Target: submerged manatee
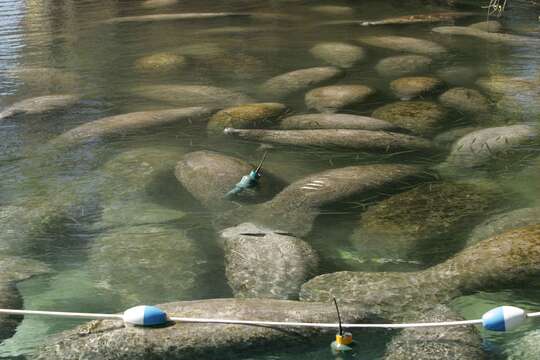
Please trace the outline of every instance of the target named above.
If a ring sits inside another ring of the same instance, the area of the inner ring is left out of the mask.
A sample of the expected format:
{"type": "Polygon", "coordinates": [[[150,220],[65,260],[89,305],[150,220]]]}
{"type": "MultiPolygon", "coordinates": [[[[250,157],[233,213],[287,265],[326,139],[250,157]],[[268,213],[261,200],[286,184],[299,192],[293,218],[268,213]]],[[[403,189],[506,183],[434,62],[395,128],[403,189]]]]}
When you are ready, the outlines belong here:
{"type": "Polygon", "coordinates": [[[22,67],[8,70],[7,75],[11,76],[23,83],[25,93],[30,94],[34,96],[56,94],[69,93],[78,92],[80,79],[77,74],[61,69],[41,67],[22,67]]]}
{"type": "MultiPolygon", "coordinates": [[[[112,205],[119,208],[122,202],[128,207],[131,200],[143,201],[151,201],[166,197],[170,200],[174,200],[179,188],[174,176],[174,169],[176,164],[182,157],[184,153],[183,148],[163,146],[147,146],[127,150],[109,159],[100,170],[104,180],[98,186],[102,206],[106,208],[112,205]]],[[[145,209],[140,209],[141,216],[145,209]]]]}
{"type": "Polygon", "coordinates": [[[504,352],[506,359],[511,360],[536,359],[540,358],[540,348],[538,345],[540,342],[540,330],[531,330],[521,337],[516,340],[514,340],[504,352]]]}
{"type": "Polygon", "coordinates": [[[489,102],[486,97],[476,90],[460,87],[453,88],[440,95],[439,100],[444,106],[455,109],[462,112],[471,113],[480,113],[489,111],[489,102]]]}
{"type": "Polygon", "coordinates": [[[381,75],[387,77],[397,77],[420,74],[421,73],[426,73],[430,68],[433,60],[428,57],[420,55],[402,55],[400,56],[395,56],[386,58],[379,61],[374,69],[381,75]]]}
{"type": "Polygon", "coordinates": [[[236,298],[264,298],[292,300],[297,298],[302,284],[315,275],[318,269],[318,256],[308,243],[304,241],[286,233],[275,231],[249,223],[244,223],[235,227],[226,229],[221,232],[224,247],[226,272],[228,282],[236,298]]]}
{"type": "Polygon", "coordinates": [[[530,225],[540,224],[540,208],[523,208],[492,216],[474,228],[466,245],[473,245],[480,241],[515,228],[518,228],[530,225]]]}
{"type": "Polygon", "coordinates": [[[346,271],[327,274],[316,277],[302,286],[300,297],[302,301],[329,301],[334,296],[341,302],[351,303],[361,308],[367,308],[385,318],[400,321],[404,319],[414,319],[419,313],[438,304],[445,304],[457,297],[478,291],[511,288],[535,279],[540,273],[540,224],[513,230],[480,242],[473,246],[467,248],[452,258],[440,264],[422,271],[412,272],[354,272],[346,271]]]}
{"type": "Polygon", "coordinates": [[[404,259],[414,259],[431,257],[435,254],[450,253],[461,245],[457,240],[463,236],[463,232],[480,221],[504,203],[509,197],[505,197],[502,189],[488,182],[441,182],[423,184],[410,190],[391,196],[370,207],[363,213],[351,240],[362,257],[378,257],[404,259]]]}
{"type": "Polygon", "coordinates": [[[478,71],[474,69],[469,67],[456,65],[457,66],[451,66],[445,67],[437,71],[436,75],[447,83],[451,85],[460,86],[473,83],[478,75],[478,71]]]}
{"type": "Polygon", "coordinates": [[[135,70],[140,72],[147,73],[168,73],[179,70],[186,65],[186,58],[180,55],[174,53],[168,52],[161,52],[146,56],[145,56],[137,60],[134,65],[135,70]]]}
{"type": "Polygon", "coordinates": [[[28,99],[17,102],[7,107],[7,108],[0,112],[0,121],[12,117],[20,115],[37,115],[68,108],[79,102],[80,98],[74,95],[47,95],[28,99]]]}
{"type": "Polygon", "coordinates": [[[90,250],[87,265],[87,271],[91,275],[98,287],[120,297],[125,305],[150,303],[165,299],[190,299],[208,296],[211,289],[207,282],[211,272],[216,270],[211,267],[202,246],[187,235],[186,231],[172,225],[162,224],[151,224],[131,227],[127,226],[111,230],[96,238],[90,250]]]}
{"type": "Polygon", "coordinates": [[[240,128],[264,128],[273,125],[277,119],[286,113],[288,109],[285,105],[278,103],[255,103],[236,106],[221,110],[212,116],[208,124],[208,130],[211,132],[221,133],[224,129],[229,127],[240,128]]]}
{"type": "Polygon", "coordinates": [[[247,200],[256,201],[261,201],[269,198],[273,193],[272,183],[276,186],[275,178],[270,174],[265,175],[260,181],[259,186],[244,191],[240,193],[233,198],[225,198],[226,194],[235,187],[242,177],[250,173],[256,166],[237,158],[210,151],[198,151],[186,154],[183,158],[176,166],[175,175],[179,182],[205,207],[211,209],[218,209],[229,208],[235,206],[234,201],[243,201],[247,200]]]}
{"type": "Polygon", "coordinates": [[[72,146],[105,138],[127,135],[134,132],[162,126],[184,123],[189,124],[193,122],[199,122],[206,121],[213,114],[213,109],[202,107],[192,107],[167,110],[146,111],[123,114],[100,119],[81,125],[66,132],[51,141],[53,145],[66,146],[72,146]]]}
{"type": "MultiPolygon", "coordinates": [[[[23,309],[23,301],[22,297],[17,289],[16,284],[33,276],[47,273],[49,270],[46,265],[36,261],[25,258],[9,257],[2,255],[0,258],[0,308],[15,309],[23,309]]],[[[0,315],[0,341],[9,338],[14,335],[16,328],[22,319],[22,316],[4,315],[0,315]]]]}
{"type": "Polygon", "coordinates": [[[178,0],[145,0],[142,4],[141,6],[145,8],[154,8],[165,7],[174,5],[178,3],[178,0]]]}
{"type": "Polygon", "coordinates": [[[511,158],[517,155],[521,152],[523,154],[527,152],[526,146],[538,140],[538,130],[532,126],[524,125],[514,125],[511,126],[487,128],[471,132],[454,143],[451,152],[446,161],[446,165],[453,167],[470,168],[493,164],[503,160],[511,158]]]}
{"type": "MultiPolygon", "coordinates": [[[[404,329],[397,337],[393,338],[387,348],[384,360],[408,360],[412,359],[423,360],[449,359],[472,360],[481,360],[486,359],[486,354],[483,349],[482,340],[476,328],[472,326],[453,326],[455,327],[415,328],[404,329]]],[[[437,305],[431,310],[419,316],[415,321],[422,322],[434,322],[460,321],[465,320],[455,312],[446,306],[442,305],[437,305]]]]}
{"type": "MultiPolygon", "coordinates": [[[[39,350],[37,359],[52,359],[57,358],[72,360],[84,358],[124,359],[141,360],[151,358],[183,360],[201,358],[214,360],[233,358],[240,353],[247,355],[260,353],[261,348],[269,349],[275,346],[280,349],[311,344],[319,340],[321,335],[335,334],[335,329],[319,329],[232,325],[220,324],[200,324],[180,322],[168,327],[156,328],[125,327],[121,321],[95,321],[61,334],[59,338],[39,350]]],[[[262,299],[214,299],[207,300],[180,302],[158,305],[171,316],[177,316],[197,318],[211,318],[300,322],[336,322],[336,312],[331,303],[307,303],[294,301],[262,299]]],[[[370,318],[369,314],[355,307],[344,305],[340,309],[343,322],[353,323],[362,321],[370,318]]]]}
{"type": "Polygon", "coordinates": [[[440,12],[436,13],[422,14],[412,15],[408,15],[395,17],[372,21],[362,21],[359,25],[366,26],[393,25],[404,25],[408,24],[429,23],[444,22],[463,18],[477,15],[476,13],[466,12],[440,12]]]}
{"type": "Polygon", "coordinates": [[[251,14],[245,13],[221,12],[209,13],[183,13],[161,14],[134,16],[128,16],[112,18],[103,22],[109,24],[141,22],[175,21],[187,20],[191,21],[199,19],[201,20],[231,18],[249,18],[251,14]]]}
{"type": "Polygon", "coordinates": [[[386,165],[376,165],[354,166],[330,170],[308,176],[291,184],[269,201],[251,209],[249,217],[253,222],[288,231],[297,236],[304,236],[311,230],[314,221],[324,206],[354,197],[364,196],[371,192],[381,191],[387,187],[397,187],[409,185],[425,175],[422,168],[414,166],[390,164],[386,165]]]}
{"type": "Polygon", "coordinates": [[[488,21],[484,21],[472,24],[467,27],[472,28],[484,31],[491,32],[499,32],[502,28],[502,24],[498,21],[494,20],[490,20],[488,21]]]}
{"type": "Polygon", "coordinates": [[[51,234],[61,234],[65,232],[68,225],[77,222],[76,210],[70,208],[73,204],[63,204],[64,206],[58,205],[54,200],[48,199],[50,203],[41,204],[36,206],[30,205],[26,206],[6,206],[0,207],[0,252],[5,255],[29,256],[41,253],[46,245],[55,239],[51,234]]]}
{"type": "Polygon", "coordinates": [[[343,75],[343,71],[335,67],[316,67],[312,68],[297,70],[271,78],[262,85],[260,90],[265,96],[269,96],[273,98],[281,99],[291,95],[300,91],[304,91],[314,87],[338,78],[343,75]]]}
{"type": "Polygon", "coordinates": [[[440,34],[453,35],[468,36],[488,41],[488,42],[499,43],[518,46],[527,45],[540,45],[540,40],[535,38],[509,34],[484,31],[476,28],[456,26],[444,26],[442,27],[437,27],[432,29],[432,31],[440,34]]]}
{"type": "Polygon", "coordinates": [[[381,131],[377,131],[341,129],[299,130],[244,130],[228,128],[224,130],[225,134],[242,139],[273,144],[304,146],[309,146],[325,148],[339,148],[351,150],[361,150],[361,151],[390,153],[404,151],[430,151],[434,150],[431,141],[422,138],[404,134],[381,131]]]}
{"type": "Polygon", "coordinates": [[[446,53],[446,49],[440,45],[428,40],[414,38],[401,36],[365,36],[357,38],[360,43],[375,47],[378,47],[401,52],[407,52],[424,55],[440,55],[446,53]]]}
{"type": "Polygon", "coordinates": [[[435,92],[441,88],[443,84],[442,81],[432,77],[422,76],[424,77],[406,77],[395,80],[390,83],[390,87],[396,96],[402,100],[409,100],[416,97],[429,94],[435,92]]]}
{"type": "Polygon", "coordinates": [[[348,6],[328,5],[321,5],[317,6],[313,6],[309,8],[309,10],[326,15],[337,16],[350,16],[354,14],[354,10],[353,8],[348,6]]]}
{"type": "Polygon", "coordinates": [[[369,87],[362,85],[336,85],[317,88],[310,91],[305,95],[305,100],[307,108],[316,110],[323,113],[332,113],[356,106],[364,102],[375,93],[375,90],[369,87]]]}
{"type": "Polygon", "coordinates": [[[310,51],[313,56],[335,66],[343,68],[350,68],[365,59],[365,52],[361,47],[345,43],[335,42],[326,42],[315,45],[310,51]]]}
{"type": "Polygon", "coordinates": [[[424,136],[432,136],[445,126],[444,121],[447,115],[445,109],[435,103],[427,101],[401,101],[388,104],[376,109],[372,114],[373,117],[390,122],[397,126],[409,130],[417,135],[424,136]]]}
{"type": "Polygon", "coordinates": [[[399,130],[400,128],[386,121],[364,116],[345,114],[306,114],[287,117],[280,122],[279,128],[283,130],[303,130],[326,129],[352,129],[376,131],[380,130],[387,131],[392,131],[399,130]]]}
{"type": "Polygon", "coordinates": [[[226,89],[212,86],[198,85],[147,85],[135,87],[132,91],[134,95],[153,100],[168,103],[175,106],[207,106],[213,108],[219,108],[247,103],[254,103],[253,99],[241,93],[226,89]]]}
{"type": "Polygon", "coordinates": [[[455,141],[472,132],[482,128],[476,127],[457,127],[459,128],[454,128],[443,132],[434,137],[433,141],[436,146],[440,148],[450,148],[455,141]]]}

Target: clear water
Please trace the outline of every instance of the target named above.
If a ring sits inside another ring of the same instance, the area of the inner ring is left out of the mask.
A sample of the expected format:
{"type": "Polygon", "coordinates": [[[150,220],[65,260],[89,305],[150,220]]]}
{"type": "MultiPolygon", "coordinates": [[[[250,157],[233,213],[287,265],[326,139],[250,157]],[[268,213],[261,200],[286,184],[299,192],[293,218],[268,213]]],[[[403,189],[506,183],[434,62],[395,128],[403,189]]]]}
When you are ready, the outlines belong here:
{"type": "MultiPolygon", "coordinates": [[[[48,141],[66,130],[101,117],[135,111],[166,108],[164,104],[134,97],[129,91],[133,86],[144,84],[210,84],[253,94],[258,84],[271,77],[288,71],[322,64],[307,51],[315,44],[324,41],[355,42],[355,37],[368,34],[395,34],[430,38],[453,49],[446,56],[436,61],[436,68],[454,65],[464,65],[485,74],[502,74],[540,80],[540,52],[536,48],[493,45],[469,39],[450,39],[429,33],[430,24],[399,27],[361,28],[348,26],[318,27],[318,23],[337,18],[311,11],[312,6],[328,4],[323,1],[183,1],[161,8],[147,9],[138,1],[87,0],[83,1],[0,0],[0,108],[15,101],[52,92],[51,88],[84,94],[84,102],[68,112],[0,125],[0,205],[83,204],[84,216],[65,233],[45,235],[28,255],[48,263],[53,269],[52,274],[33,278],[19,284],[26,308],[106,312],[121,311],[140,302],[155,303],[179,300],[231,296],[223,277],[223,256],[215,246],[209,213],[183,192],[172,179],[164,179],[157,192],[116,193],[108,185],[116,180],[122,186],[137,186],[108,173],[104,164],[127,150],[162,147],[180,154],[202,149],[214,150],[256,163],[260,155],[255,144],[208,137],[202,126],[172,127],[104,144],[94,144],[60,154],[46,146],[48,141]],[[196,269],[200,272],[200,284],[194,292],[182,293],[166,287],[157,293],[138,289],[137,270],[131,271],[131,277],[118,276],[127,286],[121,297],[111,285],[100,282],[100,268],[93,268],[89,259],[100,245],[105,230],[94,225],[100,221],[104,205],[119,200],[125,201],[123,211],[156,206],[156,218],[163,208],[181,211],[184,217],[172,225],[175,231],[196,243],[198,252],[204,250],[196,269]],[[244,66],[208,61],[194,62],[173,74],[139,73],[134,70],[135,60],[147,55],[195,45],[209,49],[219,47],[232,59],[255,59],[244,66]],[[103,25],[102,21],[115,17],[180,12],[214,12],[241,11],[284,14],[301,18],[297,20],[250,21],[238,19],[142,23],[103,25]],[[62,76],[22,81],[12,71],[27,68],[60,68],[62,76]],[[250,31],[230,30],[232,26],[250,31]]],[[[323,259],[322,273],[345,269],[407,271],[425,267],[422,262],[388,263],[364,260],[347,241],[364,204],[342,203],[324,212],[309,239],[323,259]]],[[[350,153],[279,148],[267,159],[266,168],[290,182],[316,171],[353,164],[396,161],[436,165],[441,158],[395,157],[350,153]]],[[[78,325],[77,321],[36,318],[25,318],[14,337],[0,344],[0,356],[9,358],[31,353],[51,335],[78,325]]],[[[530,310],[540,310],[540,290],[528,288],[512,292],[484,293],[458,299],[453,304],[466,318],[475,318],[497,304],[515,304],[530,310]]],[[[388,89],[387,80],[381,79],[373,69],[375,62],[393,52],[369,48],[369,60],[349,70],[341,82],[369,85],[379,90],[377,98],[353,112],[369,115],[374,108],[394,100],[388,89]]],[[[440,10],[416,1],[332,1],[332,5],[353,6],[357,17],[369,19],[440,10]]],[[[508,31],[540,38],[539,9],[516,0],[503,21],[508,31]]],[[[510,171],[503,169],[492,176],[511,191],[518,191],[527,205],[538,204],[540,192],[534,177],[513,183],[510,171]]],[[[380,357],[392,333],[366,333],[354,358],[371,359],[380,357]]],[[[531,324],[510,335],[483,334],[486,344],[496,357],[504,358],[506,348],[535,324],[531,324]]],[[[272,350],[257,359],[329,359],[328,344],[322,342],[319,348],[298,354],[272,350]]],[[[502,122],[539,122],[530,99],[523,98],[524,113],[504,118],[502,122]]],[[[283,101],[297,113],[306,112],[300,95],[283,101]]],[[[468,124],[470,118],[455,118],[457,123],[468,124]]],[[[476,19],[465,19],[464,24],[482,20],[481,16],[476,19]]]]}

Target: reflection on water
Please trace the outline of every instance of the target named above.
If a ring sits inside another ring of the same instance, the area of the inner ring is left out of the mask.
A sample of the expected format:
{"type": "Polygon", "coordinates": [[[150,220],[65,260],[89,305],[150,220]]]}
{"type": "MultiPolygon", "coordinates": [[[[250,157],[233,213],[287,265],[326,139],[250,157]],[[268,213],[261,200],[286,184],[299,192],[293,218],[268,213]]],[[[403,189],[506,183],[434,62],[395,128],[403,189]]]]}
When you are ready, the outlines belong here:
{"type": "MultiPolygon", "coordinates": [[[[318,43],[339,41],[359,45],[357,37],[373,35],[401,35],[430,39],[450,49],[442,56],[434,57],[427,74],[443,74],[439,70],[463,66],[469,75],[456,81],[459,85],[476,88],[488,94],[495,110],[488,114],[449,112],[442,127],[446,129],[462,126],[484,127],[520,123],[539,124],[540,51],[534,45],[504,46],[466,37],[451,37],[429,32],[433,24],[373,27],[320,24],[348,18],[376,19],[407,14],[435,12],[441,8],[412,1],[407,5],[394,1],[331,2],[319,1],[206,1],[0,0],[0,107],[32,97],[54,94],[78,94],[83,100],[71,109],[0,122],[0,204],[32,209],[49,219],[60,213],[71,221],[43,229],[30,215],[27,227],[19,233],[20,241],[30,241],[23,255],[40,260],[52,266],[54,272],[18,284],[26,308],[74,311],[116,312],[143,302],[152,303],[179,300],[231,296],[223,275],[223,255],[216,243],[210,213],[181,188],[171,174],[163,175],[182,155],[195,150],[213,150],[257,163],[261,156],[257,143],[208,135],[204,124],[170,125],[110,142],[92,142],[60,151],[49,142],[71,128],[108,116],[137,111],[166,109],[178,103],[203,100],[180,98],[165,86],[151,94],[146,90],[155,85],[198,85],[222,87],[261,101],[260,85],[271,77],[293,70],[328,65],[308,51],[318,43]],[[254,16],[178,19],[147,18],[143,21],[106,21],[123,17],[202,12],[235,12],[254,16]],[[481,89],[474,83],[478,78],[493,75],[527,79],[521,86],[511,79],[503,95],[481,89]],[[183,278],[181,289],[165,285],[144,287],[141,281],[176,279],[183,278]],[[142,263],[159,259],[161,267],[145,267],[142,263]],[[146,235],[150,233],[158,246],[149,246],[146,235]]],[[[324,209],[308,239],[322,257],[321,273],[340,270],[409,271],[427,267],[426,257],[443,259],[451,255],[445,246],[420,250],[422,257],[367,256],[349,241],[358,223],[359,214],[389,194],[373,194],[324,209]]],[[[271,149],[265,168],[290,183],[318,171],[358,164],[402,162],[432,167],[444,160],[444,155],[370,154],[362,152],[277,146],[271,149]]],[[[513,168],[506,165],[459,176],[486,176],[497,181],[516,201],[511,206],[539,206],[537,146],[528,147],[513,168]]],[[[385,78],[373,69],[382,58],[397,54],[388,49],[365,46],[366,59],[349,68],[337,84],[362,84],[377,90],[376,96],[346,112],[369,116],[374,109],[396,100],[385,78]]],[[[31,352],[48,336],[78,324],[72,321],[28,317],[22,322],[15,336],[0,345],[0,356],[14,356],[31,352]]],[[[468,318],[478,317],[485,310],[500,303],[517,304],[536,312],[540,306],[536,290],[477,295],[456,300],[453,305],[468,318]]],[[[502,22],[506,31],[539,38],[538,8],[530,9],[525,1],[515,1],[502,22]]],[[[389,334],[367,333],[355,358],[380,358],[389,334]]],[[[511,335],[483,334],[489,347],[502,356],[506,347],[528,329],[524,328],[511,335]]],[[[318,350],[300,354],[271,353],[259,359],[288,359],[327,358],[327,343],[318,350]]],[[[302,92],[283,99],[292,114],[307,113],[302,92]]],[[[475,17],[456,20],[458,26],[483,20],[483,13],[475,17]]],[[[463,225],[457,240],[463,243],[470,228],[463,225]]],[[[427,95],[423,100],[437,100],[427,95]]]]}

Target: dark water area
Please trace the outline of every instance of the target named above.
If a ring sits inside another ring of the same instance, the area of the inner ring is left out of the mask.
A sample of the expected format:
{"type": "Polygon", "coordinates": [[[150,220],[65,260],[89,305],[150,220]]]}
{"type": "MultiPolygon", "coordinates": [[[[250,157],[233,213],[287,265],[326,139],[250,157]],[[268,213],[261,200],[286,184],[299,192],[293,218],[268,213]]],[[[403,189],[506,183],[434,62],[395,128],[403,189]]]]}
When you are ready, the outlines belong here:
{"type": "MultiPolygon", "coordinates": [[[[0,194],[1,220],[5,222],[13,208],[33,209],[15,229],[15,246],[0,235],[1,256],[20,256],[47,264],[52,271],[16,284],[27,309],[98,312],[120,312],[134,305],[233,296],[225,278],[223,253],[212,225],[213,210],[205,208],[179,184],[167,167],[192,151],[211,150],[257,164],[263,155],[259,142],[208,134],[205,123],[169,125],[110,140],[98,140],[60,151],[52,145],[55,138],[73,128],[107,116],[176,107],[173,101],[157,99],[140,90],[152,85],[206,85],[237,91],[261,102],[271,101],[260,95],[259,87],[268,79],[293,70],[329,65],[309,52],[312,47],[322,42],[342,42],[364,47],[366,59],[349,68],[331,85],[360,84],[377,90],[374,97],[343,112],[370,117],[375,109],[399,100],[388,85],[395,78],[384,77],[374,70],[380,60],[400,52],[359,43],[358,37],[396,35],[431,40],[449,50],[435,57],[424,75],[437,77],[448,67],[464,67],[473,75],[460,80],[458,85],[479,90],[489,98],[490,111],[481,113],[448,110],[442,127],[431,138],[445,130],[471,126],[480,128],[522,124],[540,126],[540,91],[526,91],[514,84],[516,78],[524,79],[536,89],[540,88],[540,47],[536,44],[500,44],[465,36],[450,36],[430,31],[434,26],[451,25],[465,26],[485,20],[485,10],[476,8],[477,1],[461,1],[463,11],[476,11],[478,15],[441,23],[379,26],[368,27],[329,23],[346,19],[376,20],[404,15],[449,11],[445,7],[420,1],[245,1],[191,0],[151,6],[142,1],[70,0],[0,0],[0,111],[17,101],[50,94],[77,94],[83,99],[69,109],[0,121],[0,194]],[[161,21],[110,22],[117,18],[164,14],[217,12],[248,13],[260,16],[161,21]],[[510,89],[500,97],[484,91],[476,80],[504,76],[510,89]],[[70,215],[68,223],[35,232],[37,214],[52,217],[59,212],[70,215]],[[141,267],[137,256],[144,254],[162,265],[141,267]],[[318,7],[328,5],[348,7],[345,13],[334,14],[318,7]],[[147,65],[153,61],[169,58],[173,65],[147,65]],[[180,279],[186,279],[173,284],[163,283],[163,279],[180,279]]],[[[402,258],[382,248],[364,249],[352,241],[361,215],[398,191],[376,192],[360,199],[347,199],[324,208],[306,239],[321,257],[320,274],[338,271],[417,271],[446,260],[464,248],[473,228],[489,216],[519,208],[540,206],[540,146],[536,143],[517,148],[517,158],[471,171],[459,169],[445,175],[432,175],[450,152],[373,154],[368,152],[278,145],[271,148],[264,169],[290,183],[320,171],[354,165],[399,163],[424,166],[434,182],[450,179],[498,187],[497,197],[471,222],[466,216],[443,242],[423,244],[402,258]]],[[[80,321],[26,317],[13,337],[0,343],[0,358],[15,358],[33,353],[53,335],[79,325],[80,321]]],[[[540,310],[540,288],[534,285],[498,292],[481,292],[453,300],[452,307],[467,319],[477,318],[493,307],[507,303],[531,311],[540,310]]],[[[503,31],[540,41],[540,6],[513,0],[501,20],[503,31]]],[[[508,334],[480,333],[493,359],[522,359],[513,344],[539,324],[531,322],[508,334]]],[[[362,332],[353,359],[379,359],[395,331],[362,332]]],[[[268,349],[248,359],[332,359],[327,342],[323,342],[309,350],[268,349]]],[[[304,101],[305,90],[281,99],[292,115],[311,113],[304,101]]],[[[437,102],[438,93],[423,96],[421,100],[437,102]]],[[[462,211],[470,210],[466,200],[462,211]]],[[[447,80],[444,89],[454,86],[447,80]]]]}

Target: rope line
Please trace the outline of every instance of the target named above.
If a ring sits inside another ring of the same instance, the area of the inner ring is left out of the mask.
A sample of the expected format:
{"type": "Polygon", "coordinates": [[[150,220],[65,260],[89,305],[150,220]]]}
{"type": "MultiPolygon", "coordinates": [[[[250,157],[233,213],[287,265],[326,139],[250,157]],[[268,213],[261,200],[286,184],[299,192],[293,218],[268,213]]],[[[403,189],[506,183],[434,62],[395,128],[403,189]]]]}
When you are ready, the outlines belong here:
{"type": "MultiPolygon", "coordinates": [[[[196,318],[184,317],[170,317],[169,319],[176,322],[218,324],[244,325],[261,326],[283,326],[298,327],[321,328],[334,328],[339,329],[340,323],[316,323],[298,322],[276,321],[241,320],[227,319],[196,318]]],[[[355,328],[377,328],[396,329],[411,328],[434,327],[459,326],[483,324],[481,319],[475,319],[473,320],[434,322],[383,324],[376,324],[362,323],[358,324],[348,323],[341,324],[342,327],[350,329],[355,328]]],[[[123,320],[123,314],[117,314],[86,313],[70,312],[42,311],[22,310],[0,309],[0,314],[23,315],[37,315],[70,318],[91,319],[95,320],[98,319],[123,320]]],[[[526,314],[526,318],[533,318],[540,317],[540,312],[535,312],[526,314]]]]}

